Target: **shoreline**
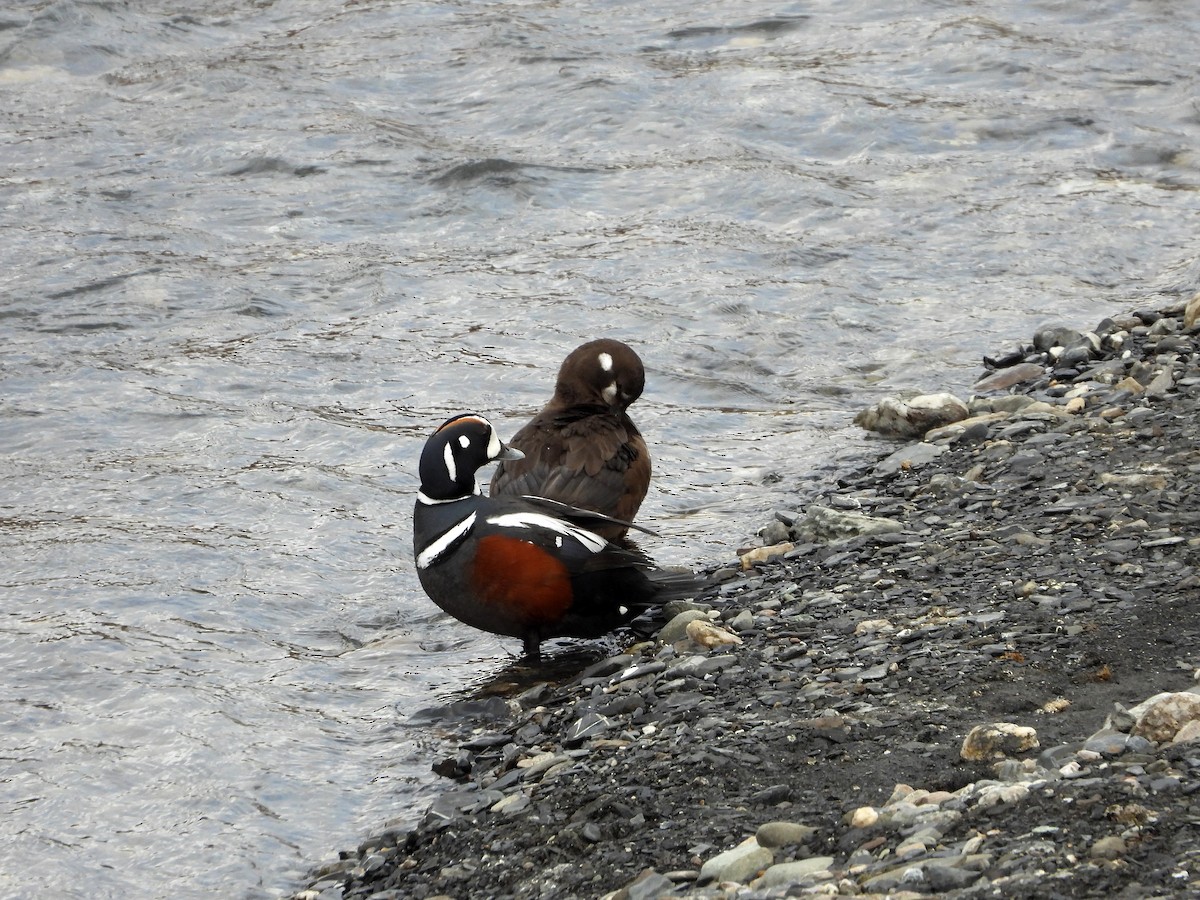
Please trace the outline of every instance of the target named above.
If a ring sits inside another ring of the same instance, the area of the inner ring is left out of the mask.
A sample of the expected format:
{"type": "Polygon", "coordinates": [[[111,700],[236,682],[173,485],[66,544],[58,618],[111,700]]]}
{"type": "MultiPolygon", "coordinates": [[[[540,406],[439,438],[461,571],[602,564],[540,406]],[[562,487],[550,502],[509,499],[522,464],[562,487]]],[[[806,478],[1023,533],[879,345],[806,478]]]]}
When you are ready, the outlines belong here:
{"type": "Polygon", "coordinates": [[[447,710],[464,735],[457,749],[432,763],[447,788],[412,831],[382,831],[318,869],[294,898],[561,897],[775,897],[804,895],[1016,897],[1171,896],[1200,891],[1200,429],[1200,327],[1193,302],[1106,319],[1092,332],[1040,328],[1032,343],[992,356],[968,409],[930,414],[921,403],[887,410],[882,428],[915,436],[882,444],[882,459],[764,524],[764,547],[711,568],[713,588],[695,604],[677,604],[664,633],[557,682],[541,682],[515,696],[447,710]],[[1136,705],[1167,691],[1177,720],[1136,705]]]}

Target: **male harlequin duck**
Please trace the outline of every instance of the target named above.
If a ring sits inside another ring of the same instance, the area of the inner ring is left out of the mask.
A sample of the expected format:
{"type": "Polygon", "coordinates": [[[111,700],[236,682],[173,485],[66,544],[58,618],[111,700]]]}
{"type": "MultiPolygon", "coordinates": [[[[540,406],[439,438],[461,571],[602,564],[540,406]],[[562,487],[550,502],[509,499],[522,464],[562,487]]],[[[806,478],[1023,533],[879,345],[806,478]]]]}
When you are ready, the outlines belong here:
{"type": "Polygon", "coordinates": [[[486,418],[467,413],[448,420],[428,439],[420,460],[420,488],[414,510],[414,546],[417,571],[423,589],[439,607],[464,623],[488,632],[522,638],[529,660],[538,662],[540,641],[555,637],[599,638],[665,601],[694,595],[699,584],[693,576],[660,571],[642,552],[608,543],[595,528],[627,525],[600,514],[541,498],[525,497],[483,498],[477,478],[479,468],[495,460],[520,460],[520,452],[502,443],[486,418]]]}
{"type": "Polygon", "coordinates": [[[601,339],[582,344],[566,357],[558,373],[554,396],[544,408],[511,439],[510,445],[525,453],[521,461],[502,461],[491,483],[490,495],[535,495],[590,510],[621,520],[618,524],[596,524],[593,529],[611,541],[624,537],[647,492],[651,475],[651,461],[644,439],[626,412],[643,391],[645,376],[642,361],[628,345],[614,339],[601,339]]]}

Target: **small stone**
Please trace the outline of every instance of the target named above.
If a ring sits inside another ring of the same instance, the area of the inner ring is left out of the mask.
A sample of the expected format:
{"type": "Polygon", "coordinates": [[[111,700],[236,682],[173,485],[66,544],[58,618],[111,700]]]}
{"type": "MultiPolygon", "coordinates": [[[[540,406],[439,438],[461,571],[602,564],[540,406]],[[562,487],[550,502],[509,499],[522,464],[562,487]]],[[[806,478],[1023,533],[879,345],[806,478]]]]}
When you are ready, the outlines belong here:
{"type": "Polygon", "coordinates": [[[1129,376],[1120,381],[1114,386],[1117,391],[1124,391],[1131,395],[1136,396],[1144,392],[1144,387],[1133,377],[1129,376]]]}
{"type": "Polygon", "coordinates": [[[629,900],[653,900],[664,895],[668,895],[673,891],[674,885],[669,879],[652,868],[648,868],[642,872],[631,882],[624,887],[624,896],[629,900]]]}
{"type": "Polygon", "coordinates": [[[977,726],[971,730],[965,738],[960,752],[963,759],[969,761],[983,761],[1002,758],[1039,747],[1036,730],[1030,727],[1001,722],[977,726]]]}
{"type": "Polygon", "coordinates": [[[747,882],[759,872],[772,864],[774,857],[770,850],[760,846],[754,837],[749,837],[736,846],[706,861],[702,866],[699,879],[702,882],[718,881],[747,882]]]}
{"type": "Polygon", "coordinates": [[[895,398],[886,398],[874,406],[859,412],[854,419],[855,424],[869,431],[874,431],[889,437],[910,438],[920,437],[933,428],[941,427],[968,418],[969,411],[965,403],[947,392],[914,397],[906,401],[895,398]]]}
{"type": "Polygon", "coordinates": [[[981,872],[949,865],[931,864],[923,868],[925,879],[932,891],[936,893],[944,893],[965,888],[977,881],[982,876],[981,872]]]}
{"type": "Polygon", "coordinates": [[[658,640],[665,644],[673,644],[688,637],[687,632],[688,625],[694,621],[708,621],[708,616],[705,612],[698,610],[690,610],[678,613],[666,623],[659,632],[658,640]]]}
{"type": "Polygon", "coordinates": [[[813,504],[808,507],[804,517],[796,526],[797,532],[812,543],[825,543],[850,539],[858,536],[887,534],[901,531],[903,527],[900,523],[893,520],[845,510],[837,510],[813,504]]]}
{"type": "Polygon", "coordinates": [[[1172,739],[1172,743],[1176,744],[1200,741],[1200,720],[1192,720],[1183,725],[1172,739]]]}
{"type": "Polygon", "coordinates": [[[851,827],[858,828],[866,828],[875,824],[880,819],[880,814],[875,808],[868,806],[864,806],[856,809],[850,814],[848,823],[851,827]]]}
{"type": "Polygon", "coordinates": [[[1129,738],[1129,735],[1122,732],[1110,729],[1102,729],[1091,736],[1084,742],[1083,749],[1108,757],[1113,757],[1121,755],[1126,751],[1129,738]]]}
{"type": "Polygon", "coordinates": [[[585,740],[603,733],[609,730],[613,727],[611,720],[594,712],[587,712],[572,724],[563,738],[563,743],[568,746],[581,743],[585,740]]]}
{"type": "Polygon", "coordinates": [[[528,809],[531,801],[528,795],[521,793],[516,793],[507,796],[497,802],[490,808],[492,812],[508,816],[514,816],[528,809]]]}
{"type": "Polygon", "coordinates": [[[900,472],[918,468],[932,461],[948,449],[943,445],[936,445],[929,443],[917,443],[898,450],[875,465],[871,473],[878,477],[885,477],[900,472]]]}
{"type": "Polygon", "coordinates": [[[774,558],[779,558],[794,549],[794,544],[789,541],[766,547],[753,548],[741,555],[741,566],[744,571],[759,563],[765,562],[774,558]]]}
{"type": "Polygon", "coordinates": [[[755,836],[760,846],[772,849],[792,845],[803,844],[814,836],[816,832],[815,828],[801,824],[783,821],[766,822],[758,828],[755,836]]]}
{"type": "Polygon", "coordinates": [[[1145,387],[1145,396],[1153,398],[1160,398],[1166,395],[1174,386],[1174,378],[1172,372],[1168,369],[1164,369],[1156,375],[1145,387]]]}
{"type": "Polygon", "coordinates": [[[976,382],[972,389],[977,393],[986,393],[1004,390],[1015,385],[1034,380],[1044,375],[1046,371],[1043,366],[1033,363],[1022,363],[1017,365],[998,371],[976,382]]]}
{"type": "MultiPolygon", "coordinates": [[[[727,622],[728,626],[735,631],[740,632],[751,630],[754,626],[754,615],[750,610],[744,609],[727,622]]],[[[724,632],[725,638],[733,638],[733,640],[718,640],[717,643],[741,643],[736,637],[728,632],[724,632]]]]}
{"type": "Polygon", "coordinates": [[[769,889],[798,883],[818,875],[827,875],[834,863],[833,857],[821,856],[792,862],[782,863],[770,866],[754,886],[761,889],[769,889]]]}
{"type": "Polygon", "coordinates": [[[1165,476],[1158,474],[1133,474],[1123,475],[1111,473],[1100,473],[1099,478],[1100,483],[1105,486],[1111,486],[1131,492],[1148,491],[1159,491],[1167,489],[1167,482],[1165,476]]]}
{"type": "MultiPolygon", "coordinates": [[[[738,645],[744,642],[736,635],[704,619],[697,619],[687,623],[686,631],[687,637],[696,643],[709,649],[725,645],[738,645]]],[[[749,611],[742,611],[750,620],[747,627],[752,626],[753,618],[749,611]]],[[[736,628],[738,616],[731,624],[736,628]]],[[[737,630],[745,630],[744,627],[737,630]]]]}
{"type": "Polygon", "coordinates": [[[1099,839],[1092,844],[1088,851],[1089,858],[1114,860],[1119,858],[1125,854],[1127,848],[1125,842],[1120,836],[1110,835],[1099,839]]]}

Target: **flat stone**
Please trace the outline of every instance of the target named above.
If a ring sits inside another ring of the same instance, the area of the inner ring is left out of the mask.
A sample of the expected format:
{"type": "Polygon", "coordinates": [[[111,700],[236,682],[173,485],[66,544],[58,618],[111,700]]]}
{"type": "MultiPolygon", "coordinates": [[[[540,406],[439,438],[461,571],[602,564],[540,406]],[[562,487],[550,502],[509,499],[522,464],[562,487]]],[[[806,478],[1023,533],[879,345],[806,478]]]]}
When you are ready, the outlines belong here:
{"type": "Polygon", "coordinates": [[[703,865],[700,872],[700,882],[718,881],[722,882],[727,881],[745,883],[772,864],[774,856],[771,850],[760,846],[754,836],[746,839],[736,846],[709,859],[703,865]]]}
{"type": "Polygon", "coordinates": [[[834,864],[834,857],[820,856],[802,860],[771,865],[754,884],[755,888],[768,889],[799,883],[820,875],[829,875],[829,871],[834,864]]]}
{"type": "Polygon", "coordinates": [[[915,469],[931,462],[947,450],[945,446],[922,442],[911,445],[896,451],[875,465],[872,471],[875,476],[882,477],[893,475],[903,470],[915,469]]]}
{"type": "Polygon", "coordinates": [[[814,836],[816,832],[815,828],[801,824],[784,821],[766,822],[758,828],[755,836],[760,846],[772,849],[790,845],[803,844],[814,836]]]}

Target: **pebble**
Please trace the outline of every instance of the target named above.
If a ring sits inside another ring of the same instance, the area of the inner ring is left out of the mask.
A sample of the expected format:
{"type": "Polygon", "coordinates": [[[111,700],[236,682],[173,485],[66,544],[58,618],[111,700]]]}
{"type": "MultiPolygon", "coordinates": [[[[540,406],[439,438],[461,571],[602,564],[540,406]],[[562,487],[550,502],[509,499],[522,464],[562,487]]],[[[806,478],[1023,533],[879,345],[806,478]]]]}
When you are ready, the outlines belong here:
{"type": "Polygon", "coordinates": [[[700,869],[699,882],[726,881],[745,883],[772,864],[774,858],[771,850],[760,846],[755,837],[749,837],[734,847],[707,860],[700,869]]]}
{"type": "Polygon", "coordinates": [[[1032,727],[1003,722],[974,726],[964,739],[960,753],[963,760],[980,761],[1000,758],[1013,755],[1037,748],[1039,744],[1036,730],[1032,727]]]}
{"type": "Polygon", "coordinates": [[[816,829],[802,824],[783,821],[774,821],[764,823],[758,827],[755,836],[760,846],[772,849],[793,845],[803,844],[812,838],[816,833],[816,829]]]}
{"type": "Polygon", "coordinates": [[[907,400],[896,398],[885,398],[876,405],[857,414],[853,422],[866,430],[877,432],[889,437],[908,438],[919,438],[931,429],[942,427],[966,418],[969,414],[968,407],[963,401],[948,393],[915,396],[907,400]]]}

